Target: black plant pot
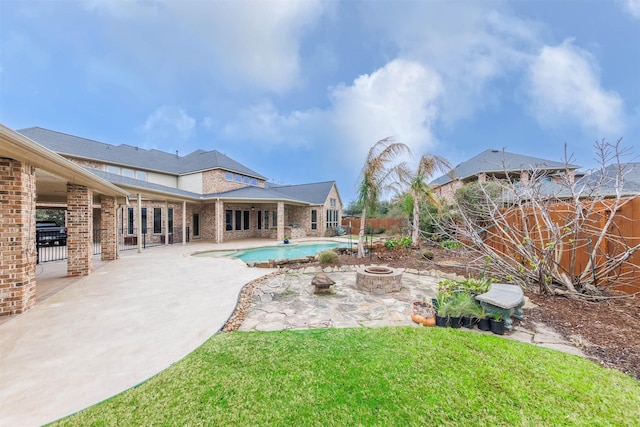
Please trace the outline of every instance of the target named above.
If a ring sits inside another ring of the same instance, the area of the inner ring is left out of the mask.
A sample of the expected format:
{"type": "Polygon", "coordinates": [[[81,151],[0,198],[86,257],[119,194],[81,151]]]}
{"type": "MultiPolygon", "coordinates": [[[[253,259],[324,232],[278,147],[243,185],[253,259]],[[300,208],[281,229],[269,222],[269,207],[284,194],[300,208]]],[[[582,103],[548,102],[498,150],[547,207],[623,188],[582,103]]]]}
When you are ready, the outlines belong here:
{"type": "Polygon", "coordinates": [[[498,320],[490,319],[491,330],[494,334],[503,335],[504,333],[504,320],[502,319],[498,320]]]}
{"type": "Polygon", "coordinates": [[[438,300],[435,298],[433,298],[431,299],[432,307],[437,310],[439,307],[438,300]]]}
{"type": "Polygon", "coordinates": [[[478,320],[478,329],[479,329],[483,331],[490,331],[491,327],[490,326],[490,319],[486,317],[485,317],[478,320]]]}
{"type": "Polygon", "coordinates": [[[453,328],[460,328],[462,325],[462,317],[456,317],[452,316],[449,318],[450,322],[450,326],[453,328]]]}
{"type": "Polygon", "coordinates": [[[436,314],[436,326],[445,327],[447,326],[448,321],[448,317],[444,316],[440,316],[436,314]]]}
{"type": "Polygon", "coordinates": [[[472,329],[473,328],[475,323],[475,319],[471,317],[465,316],[463,316],[462,319],[463,326],[466,328],[472,329]]]}

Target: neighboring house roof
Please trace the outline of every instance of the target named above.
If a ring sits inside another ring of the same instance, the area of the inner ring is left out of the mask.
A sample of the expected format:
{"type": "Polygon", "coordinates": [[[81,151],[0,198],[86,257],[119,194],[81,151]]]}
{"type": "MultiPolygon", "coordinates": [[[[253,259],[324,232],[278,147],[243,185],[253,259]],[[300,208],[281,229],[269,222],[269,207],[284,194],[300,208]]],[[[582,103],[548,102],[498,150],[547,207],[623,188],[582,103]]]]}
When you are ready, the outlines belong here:
{"type": "Polygon", "coordinates": [[[525,170],[563,170],[567,168],[574,170],[580,167],[578,166],[534,157],[507,152],[502,150],[488,149],[474,157],[458,165],[446,174],[439,177],[430,183],[434,186],[440,186],[448,183],[454,180],[464,180],[470,177],[474,177],[481,173],[519,172],[525,170]]]}
{"type": "Polygon", "coordinates": [[[623,163],[621,164],[612,164],[607,166],[601,170],[597,170],[585,175],[576,181],[576,188],[581,189],[586,193],[590,192],[596,194],[603,196],[614,196],[618,190],[624,195],[635,195],[640,194],[640,163],[623,163]]]}
{"type": "MultiPolygon", "coordinates": [[[[565,183],[542,181],[533,188],[529,186],[517,186],[517,193],[519,198],[539,197],[538,196],[562,199],[569,199],[575,196],[582,198],[608,198],[615,197],[619,191],[621,197],[635,196],[640,195],[640,163],[611,164],[602,169],[598,169],[586,174],[575,181],[571,188],[565,183]],[[621,173],[617,174],[620,166],[621,173]]],[[[510,192],[504,196],[504,201],[513,200],[514,195],[510,192]]]]}
{"type": "Polygon", "coordinates": [[[265,177],[216,150],[209,151],[197,150],[185,156],[181,156],[153,149],[149,150],[124,144],[117,146],[67,134],[38,127],[32,127],[16,131],[58,154],[116,164],[135,168],[179,175],[214,169],[222,169],[265,180],[265,177]]]}

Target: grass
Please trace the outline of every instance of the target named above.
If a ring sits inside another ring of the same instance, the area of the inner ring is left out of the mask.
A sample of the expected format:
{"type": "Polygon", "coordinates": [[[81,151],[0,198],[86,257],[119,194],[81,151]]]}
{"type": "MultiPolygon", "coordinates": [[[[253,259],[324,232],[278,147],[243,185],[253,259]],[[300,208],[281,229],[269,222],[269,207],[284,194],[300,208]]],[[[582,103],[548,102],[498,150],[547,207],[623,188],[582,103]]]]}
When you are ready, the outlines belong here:
{"type": "Polygon", "coordinates": [[[444,328],[395,327],[389,328],[326,329],[258,333],[236,332],[216,335],[187,357],[148,381],[100,404],[60,421],[56,425],[86,426],[159,425],[345,426],[360,425],[405,426],[409,425],[472,426],[503,425],[518,426],[563,425],[640,425],[640,384],[632,378],[578,357],[497,337],[444,328]]]}

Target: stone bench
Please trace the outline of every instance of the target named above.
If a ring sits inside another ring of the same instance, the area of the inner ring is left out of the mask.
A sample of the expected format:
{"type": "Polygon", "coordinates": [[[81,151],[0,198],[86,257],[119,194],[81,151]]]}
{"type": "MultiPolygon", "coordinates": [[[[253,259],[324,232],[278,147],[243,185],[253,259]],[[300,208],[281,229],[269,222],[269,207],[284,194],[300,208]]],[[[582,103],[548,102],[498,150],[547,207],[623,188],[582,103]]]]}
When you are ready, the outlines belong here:
{"type": "Polygon", "coordinates": [[[525,302],[524,294],[520,286],[507,284],[496,283],[491,285],[487,293],[475,296],[475,298],[489,315],[499,314],[503,315],[505,326],[508,330],[512,330],[512,323],[511,316],[522,321],[523,317],[522,308],[525,302]]]}

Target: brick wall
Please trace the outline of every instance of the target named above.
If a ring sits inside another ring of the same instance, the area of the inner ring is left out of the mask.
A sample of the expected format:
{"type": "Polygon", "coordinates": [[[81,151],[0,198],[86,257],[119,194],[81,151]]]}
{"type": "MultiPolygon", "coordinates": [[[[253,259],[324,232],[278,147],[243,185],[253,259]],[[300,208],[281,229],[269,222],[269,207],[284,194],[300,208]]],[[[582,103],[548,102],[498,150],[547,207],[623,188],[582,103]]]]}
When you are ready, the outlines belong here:
{"type": "MultiPolygon", "coordinates": [[[[202,186],[204,194],[227,191],[245,187],[250,185],[246,183],[229,180],[226,177],[226,170],[216,169],[203,172],[202,174],[203,184],[202,186]]],[[[264,187],[264,180],[257,180],[257,187],[264,187]]]]}
{"type": "Polygon", "coordinates": [[[1,264],[0,279],[0,315],[9,315],[22,313],[32,307],[36,301],[36,291],[35,268],[36,259],[35,238],[35,197],[36,193],[35,180],[35,169],[30,165],[10,159],[0,158],[0,260],[1,264]]]}
{"type": "Polygon", "coordinates": [[[115,260],[117,257],[117,239],[116,226],[117,222],[116,213],[116,202],[114,197],[101,196],[100,226],[101,240],[101,259],[104,261],[115,260]]]}
{"type": "Polygon", "coordinates": [[[80,185],[72,184],[67,183],[67,227],[68,231],[67,246],[68,255],[67,264],[67,275],[71,277],[76,276],[81,276],[90,274],[93,268],[92,261],[92,231],[93,223],[92,190],[80,185]]]}

